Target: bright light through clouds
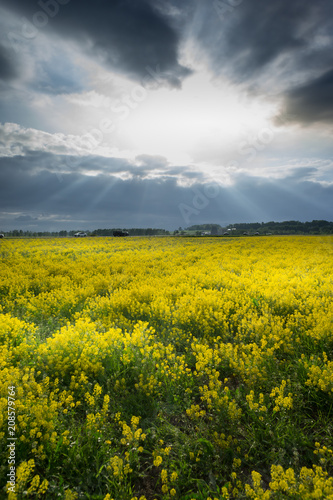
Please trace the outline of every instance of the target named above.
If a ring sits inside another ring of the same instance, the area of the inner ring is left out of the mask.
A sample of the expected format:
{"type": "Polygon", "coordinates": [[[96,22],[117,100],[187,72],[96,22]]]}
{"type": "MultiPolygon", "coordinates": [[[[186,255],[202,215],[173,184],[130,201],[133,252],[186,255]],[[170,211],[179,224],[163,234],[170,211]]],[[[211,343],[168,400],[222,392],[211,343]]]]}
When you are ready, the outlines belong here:
{"type": "Polygon", "coordinates": [[[138,104],[136,109],[131,112],[120,128],[120,133],[124,142],[130,146],[136,154],[164,155],[169,161],[178,164],[187,164],[196,160],[196,153],[212,147],[219,150],[221,154],[232,145],[237,148],[237,144],[246,133],[258,132],[262,129],[269,126],[269,121],[272,116],[272,105],[261,103],[259,99],[250,101],[239,89],[233,87],[226,81],[214,82],[208,73],[199,73],[190,77],[185,81],[181,90],[172,90],[163,88],[159,90],[148,90],[144,101],[138,104]]]}
{"type": "Polygon", "coordinates": [[[37,2],[33,0],[2,0],[0,10],[0,209],[0,231],[24,224],[26,228],[62,229],[66,220],[66,228],[158,226],[168,229],[209,222],[224,223],[276,220],[333,219],[333,73],[332,56],[333,34],[333,2],[306,0],[245,0],[237,2],[179,0],[100,0],[94,3],[89,0],[37,2]],[[206,194],[208,183],[213,184],[213,195],[206,194]]]}

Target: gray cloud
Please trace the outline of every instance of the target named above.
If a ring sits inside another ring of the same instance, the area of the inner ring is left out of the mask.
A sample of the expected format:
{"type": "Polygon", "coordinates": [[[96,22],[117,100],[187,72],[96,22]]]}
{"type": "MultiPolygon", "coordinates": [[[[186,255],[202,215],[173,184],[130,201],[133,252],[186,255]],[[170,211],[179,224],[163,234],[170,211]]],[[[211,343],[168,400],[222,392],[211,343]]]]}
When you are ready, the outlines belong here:
{"type": "MultiPolygon", "coordinates": [[[[333,186],[307,180],[313,169],[308,168],[293,172],[283,179],[268,179],[236,174],[231,185],[204,184],[201,172],[195,179],[194,172],[190,172],[191,180],[196,181],[189,187],[179,185],[177,176],[169,177],[146,178],[146,170],[153,168],[151,157],[140,168],[123,160],[95,158],[94,163],[88,157],[83,162],[89,162],[92,171],[94,167],[101,172],[97,175],[85,175],[84,170],[58,175],[56,169],[48,167],[52,160],[52,155],[42,153],[39,158],[36,154],[25,157],[4,158],[0,160],[0,195],[2,212],[8,215],[0,220],[2,227],[20,223],[43,227],[44,218],[38,214],[47,214],[49,227],[54,229],[69,228],[78,220],[85,228],[108,227],[156,226],[171,229],[195,223],[216,222],[216,223],[249,221],[329,219],[332,212],[333,186]],[[133,173],[137,167],[140,175],[124,179],[118,178],[119,171],[133,173]]],[[[54,162],[61,162],[63,158],[53,158],[54,162]]]]}
{"type": "Polygon", "coordinates": [[[193,24],[193,35],[204,48],[212,69],[218,75],[227,76],[236,83],[245,85],[252,94],[258,92],[263,95],[275,95],[315,76],[318,72],[323,73],[332,67],[333,19],[333,4],[324,0],[313,1],[309,0],[281,0],[277,1],[255,0],[246,0],[235,2],[229,2],[229,8],[226,9],[227,1],[215,0],[200,8],[200,13],[193,24]]]}
{"type": "Polygon", "coordinates": [[[333,123],[333,68],[322,75],[305,84],[291,90],[285,95],[284,102],[284,109],[277,118],[280,122],[299,122],[305,124],[311,124],[319,122],[333,123]]]}
{"type": "Polygon", "coordinates": [[[119,70],[134,78],[140,80],[148,76],[147,67],[155,68],[158,64],[161,74],[161,79],[173,87],[180,87],[183,79],[190,73],[189,69],[178,63],[178,47],[180,36],[170,23],[168,18],[147,1],[143,0],[139,2],[132,0],[98,0],[92,4],[89,0],[72,0],[64,5],[59,5],[55,0],[36,3],[32,0],[4,0],[4,4],[19,15],[24,14],[31,25],[27,24],[31,32],[48,29],[75,41],[81,45],[85,52],[89,53],[101,63],[108,65],[113,69],[119,70]],[[39,27],[44,17],[47,21],[44,26],[39,27]]]}
{"type": "Polygon", "coordinates": [[[12,56],[9,52],[8,49],[3,46],[0,45],[0,80],[7,82],[14,79],[17,75],[17,71],[14,64],[12,56]]]}
{"type": "Polygon", "coordinates": [[[36,220],[38,220],[38,218],[34,218],[29,215],[21,215],[17,217],[16,216],[14,220],[20,222],[30,222],[36,220]]]}
{"type": "Polygon", "coordinates": [[[308,39],[309,32],[313,33],[324,20],[328,10],[333,10],[327,7],[327,2],[320,0],[314,4],[311,0],[281,0],[277,2],[268,2],[264,0],[249,0],[241,4],[235,14],[235,22],[228,34],[228,45],[227,49],[231,57],[237,57],[235,69],[239,75],[250,75],[259,71],[287,50],[295,53],[308,47],[312,41],[308,39]]]}

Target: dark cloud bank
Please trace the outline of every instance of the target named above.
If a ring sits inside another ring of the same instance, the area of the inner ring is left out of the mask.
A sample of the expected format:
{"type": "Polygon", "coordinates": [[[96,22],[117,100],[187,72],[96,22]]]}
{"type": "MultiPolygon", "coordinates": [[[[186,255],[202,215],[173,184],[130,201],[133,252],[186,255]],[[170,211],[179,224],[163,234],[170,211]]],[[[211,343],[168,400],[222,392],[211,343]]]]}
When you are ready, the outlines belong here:
{"type": "Polygon", "coordinates": [[[125,162],[118,165],[116,160],[93,158],[82,159],[82,167],[87,162],[101,170],[109,164],[109,174],[105,171],[95,176],[89,176],[79,171],[71,173],[60,173],[64,158],[59,156],[59,169],[55,168],[47,170],[45,166],[52,155],[42,153],[39,159],[39,168],[36,168],[37,157],[35,153],[30,157],[15,157],[0,161],[0,196],[3,208],[7,215],[7,222],[1,220],[2,230],[18,227],[47,227],[51,230],[71,229],[84,221],[84,228],[91,229],[102,226],[109,227],[137,227],[148,226],[161,227],[171,230],[181,226],[209,222],[222,224],[227,223],[294,219],[302,221],[327,218],[327,207],[331,202],[333,195],[333,186],[324,186],[315,182],[304,180],[301,175],[307,176],[308,169],[299,176],[295,173],[291,173],[290,177],[279,181],[247,176],[239,176],[230,187],[224,187],[213,183],[205,184],[200,174],[191,173],[193,184],[189,187],[181,187],[172,172],[163,179],[146,178],[150,168],[148,162],[140,168],[125,162]],[[124,180],[116,176],[121,172],[126,172],[131,178],[124,180]],[[45,214],[41,218],[38,214],[45,214]]]}

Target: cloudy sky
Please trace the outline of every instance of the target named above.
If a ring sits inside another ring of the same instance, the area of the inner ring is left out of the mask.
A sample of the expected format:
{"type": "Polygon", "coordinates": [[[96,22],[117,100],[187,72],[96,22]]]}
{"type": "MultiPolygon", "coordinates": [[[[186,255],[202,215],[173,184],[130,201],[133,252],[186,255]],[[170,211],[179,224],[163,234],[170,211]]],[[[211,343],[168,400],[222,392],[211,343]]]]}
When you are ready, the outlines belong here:
{"type": "Polygon", "coordinates": [[[159,227],[172,230],[194,224],[326,219],[333,221],[333,2],[327,0],[139,0],[0,0],[0,229],[50,230],[119,227],[159,227]]]}

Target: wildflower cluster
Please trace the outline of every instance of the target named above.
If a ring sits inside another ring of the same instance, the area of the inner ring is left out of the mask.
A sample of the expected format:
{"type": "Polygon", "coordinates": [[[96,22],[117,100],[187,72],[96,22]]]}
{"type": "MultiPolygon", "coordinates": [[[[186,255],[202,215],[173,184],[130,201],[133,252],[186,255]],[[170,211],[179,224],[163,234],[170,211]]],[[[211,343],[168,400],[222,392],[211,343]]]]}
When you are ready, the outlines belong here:
{"type": "Polygon", "coordinates": [[[312,386],[333,396],[333,361],[329,361],[326,352],[322,352],[322,361],[314,356],[311,356],[309,362],[304,361],[304,365],[307,370],[308,374],[308,379],[306,382],[307,385],[312,386]]]}
{"type": "Polygon", "coordinates": [[[285,470],[281,465],[272,465],[271,470],[271,480],[269,484],[269,488],[265,490],[262,486],[262,478],[261,474],[255,471],[252,472],[252,480],[253,488],[248,484],[245,485],[246,498],[258,499],[263,500],[285,498],[314,499],[333,499],[333,478],[328,476],[327,472],[323,471],[321,467],[317,466],[310,468],[303,467],[297,477],[292,467],[285,470]]]}
{"type": "MultiPolygon", "coordinates": [[[[256,413],[259,414],[259,419],[263,421],[265,417],[262,415],[268,411],[266,406],[264,403],[264,394],[262,393],[259,394],[259,397],[257,403],[255,400],[255,394],[253,390],[251,390],[249,394],[246,397],[246,399],[250,409],[251,410],[256,413]]],[[[273,395],[274,397],[275,393],[275,391],[273,395]]]]}
{"type": "Polygon", "coordinates": [[[273,411],[276,412],[280,411],[282,409],[291,409],[293,404],[292,395],[292,393],[288,393],[286,397],[284,392],[287,384],[286,380],[282,380],[280,387],[275,387],[270,394],[270,398],[274,398],[275,404],[273,411]]]}

